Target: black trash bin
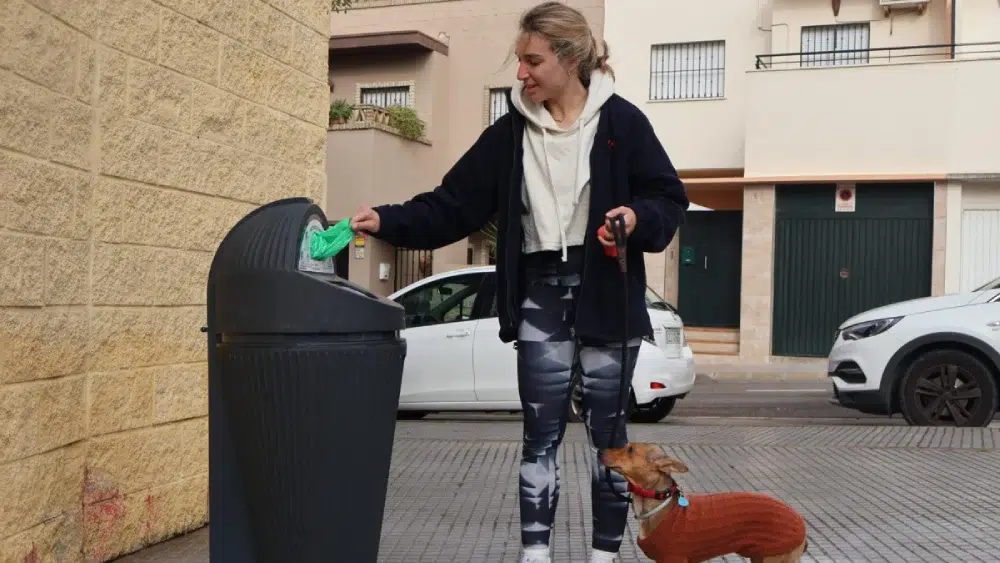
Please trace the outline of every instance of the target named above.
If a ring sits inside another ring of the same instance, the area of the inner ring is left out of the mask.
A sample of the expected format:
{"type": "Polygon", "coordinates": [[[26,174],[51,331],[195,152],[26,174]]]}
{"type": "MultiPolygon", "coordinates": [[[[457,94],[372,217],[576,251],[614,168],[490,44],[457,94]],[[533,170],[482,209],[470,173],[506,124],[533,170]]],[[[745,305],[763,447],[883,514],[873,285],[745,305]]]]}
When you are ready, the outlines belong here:
{"type": "Polygon", "coordinates": [[[218,247],[208,278],[208,312],[210,503],[210,557],[213,563],[248,563],[375,562],[378,552],[406,343],[398,335],[404,324],[403,308],[335,275],[332,260],[316,261],[309,256],[309,234],[328,227],[323,211],[306,198],[279,200],[254,210],[235,225],[218,247]]]}

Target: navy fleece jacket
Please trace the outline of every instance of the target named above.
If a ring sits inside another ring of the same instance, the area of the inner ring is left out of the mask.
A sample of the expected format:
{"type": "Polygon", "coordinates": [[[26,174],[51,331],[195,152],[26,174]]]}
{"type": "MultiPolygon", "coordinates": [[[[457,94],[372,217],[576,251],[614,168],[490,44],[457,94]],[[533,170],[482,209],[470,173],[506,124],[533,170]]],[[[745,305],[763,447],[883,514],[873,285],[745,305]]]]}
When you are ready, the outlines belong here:
{"type": "MultiPolygon", "coordinates": [[[[637,223],[627,242],[627,337],[652,336],[652,328],[645,302],[646,278],[643,253],[663,252],[683,222],[689,203],[684,186],[646,116],[634,105],[614,93],[603,105],[590,157],[591,186],[584,269],[575,327],[578,337],[599,342],[619,342],[626,337],[623,297],[625,283],[614,259],[605,256],[595,233],[605,221],[605,213],[624,204],[635,212],[637,223]]],[[[457,242],[482,228],[492,217],[497,217],[497,303],[501,340],[507,343],[516,339],[522,290],[519,264],[522,245],[521,214],[526,212],[521,196],[524,119],[508,98],[509,112],[488,127],[443,178],[440,185],[405,202],[374,207],[380,218],[380,230],[372,235],[395,246],[416,249],[436,249],[457,242]]]]}

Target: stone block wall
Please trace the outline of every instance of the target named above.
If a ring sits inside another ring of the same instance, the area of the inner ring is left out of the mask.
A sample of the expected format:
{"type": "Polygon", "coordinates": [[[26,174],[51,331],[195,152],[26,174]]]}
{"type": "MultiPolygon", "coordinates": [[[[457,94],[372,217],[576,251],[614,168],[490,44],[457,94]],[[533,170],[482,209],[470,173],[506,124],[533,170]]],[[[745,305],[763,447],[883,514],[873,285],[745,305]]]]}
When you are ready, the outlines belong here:
{"type": "Polygon", "coordinates": [[[743,239],[741,285],[740,338],[739,352],[742,360],[753,362],[768,363],[771,359],[774,250],[774,230],[776,194],[774,185],[747,185],[743,192],[743,239]]]}
{"type": "Polygon", "coordinates": [[[217,243],[234,222],[261,203],[300,194],[324,204],[329,0],[3,0],[0,9],[0,561],[104,561],[207,522],[207,391],[204,336],[206,275],[217,243]]]}

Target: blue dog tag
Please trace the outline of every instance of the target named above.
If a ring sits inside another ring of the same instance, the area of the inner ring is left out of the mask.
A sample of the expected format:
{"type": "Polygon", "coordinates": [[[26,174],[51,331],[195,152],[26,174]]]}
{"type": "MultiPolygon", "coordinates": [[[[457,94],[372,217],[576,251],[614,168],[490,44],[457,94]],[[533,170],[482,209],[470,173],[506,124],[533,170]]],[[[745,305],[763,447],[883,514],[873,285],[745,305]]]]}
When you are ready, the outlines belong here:
{"type": "Polygon", "coordinates": [[[687,507],[689,504],[689,502],[687,498],[683,496],[682,496],[678,498],[678,502],[679,506],[683,507],[687,507]]]}

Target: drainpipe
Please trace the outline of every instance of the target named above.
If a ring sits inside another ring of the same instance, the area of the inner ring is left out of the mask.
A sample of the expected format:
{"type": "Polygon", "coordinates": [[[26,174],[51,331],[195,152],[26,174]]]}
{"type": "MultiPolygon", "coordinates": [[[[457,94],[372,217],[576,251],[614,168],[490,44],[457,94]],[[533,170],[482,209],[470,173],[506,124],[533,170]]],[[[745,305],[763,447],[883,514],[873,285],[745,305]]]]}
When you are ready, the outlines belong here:
{"type": "Polygon", "coordinates": [[[956,49],[955,45],[956,43],[956,18],[957,4],[958,0],[950,0],[951,9],[950,12],[950,41],[951,45],[950,50],[951,59],[955,59],[956,49]]]}
{"type": "MultiPolygon", "coordinates": [[[[762,5],[762,0],[757,0],[757,29],[761,31],[768,32],[772,32],[771,26],[767,27],[768,28],[763,27],[763,18],[764,8],[762,5]]],[[[768,1],[768,8],[771,12],[771,16],[769,19],[768,17],[769,23],[773,25],[773,0],[768,1]]]]}

